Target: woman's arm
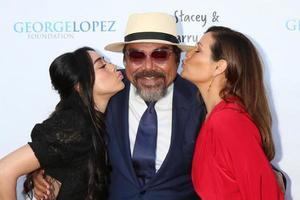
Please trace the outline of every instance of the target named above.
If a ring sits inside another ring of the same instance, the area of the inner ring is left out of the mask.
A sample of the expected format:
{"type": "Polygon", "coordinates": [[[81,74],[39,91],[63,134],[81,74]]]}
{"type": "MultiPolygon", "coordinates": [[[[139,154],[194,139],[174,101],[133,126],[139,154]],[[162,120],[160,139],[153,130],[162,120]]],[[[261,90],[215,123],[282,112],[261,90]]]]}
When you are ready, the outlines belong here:
{"type": "Polygon", "coordinates": [[[234,180],[238,186],[241,196],[245,199],[250,200],[254,199],[259,200],[281,200],[285,198],[279,187],[276,180],[275,175],[272,170],[271,165],[264,152],[261,143],[261,139],[259,131],[255,124],[245,114],[236,112],[228,112],[227,115],[221,115],[217,116],[213,124],[217,141],[216,145],[220,151],[218,153],[218,160],[225,164],[233,175],[234,180]]]}
{"type": "Polygon", "coordinates": [[[29,145],[28,144],[23,146],[15,151],[9,154],[0,160],[0,199],[6,200],[7,199],[11,200],[12,199],[16,199],[16,184],[18,177],[33,171],[39,168],[41,166],[40,165],[34,153],[29,145]]]}

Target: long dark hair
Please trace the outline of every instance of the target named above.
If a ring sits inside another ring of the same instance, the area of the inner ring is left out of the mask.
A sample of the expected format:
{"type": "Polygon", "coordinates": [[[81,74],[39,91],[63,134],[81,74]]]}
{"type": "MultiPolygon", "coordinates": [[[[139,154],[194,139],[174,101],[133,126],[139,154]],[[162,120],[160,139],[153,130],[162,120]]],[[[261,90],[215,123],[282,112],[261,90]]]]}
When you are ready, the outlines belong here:
{"type": "Polygon", "coordinates": [[[211,33],[214,40],[214,42],[210,48],[212,52],[212,59],[215,61],[222,59],[226,60],[228,65],[225,74],[227,80],[225,87],[221,90],[220,95],[223,99],[225,99],[230,96],[237,96],[240,100],[243,106],[249,114],[260,131],[264,151],[268,159],[272,160],[275,154],[275,150],[271,130],[272,120],[265,89],[263,81],[263,71],[262,62],[256,49],[252,42],[247,37],[241,33],[222,26],[212,26],[205,33],[211,33]]]}
{"type": "MultiPolygon", "coordinates": [[[[75,89],[77,84],[80,89],[79,95],[84,105],[93,125],[93,129],[91,137],[92,138],[93,150],[89,157],[88,166],[88,192],[86,200],[104,198],[106,191],[107,160],[105,138],[105,123],[103,114],[95,110],[95,104],[93,98],[93,89],[95,77],[94,68],[92,60],[87,51],[96,51],[89,47],[83,47],[72,52],[63,54],[55,59],[50,66],[49,70],[52,84],[55,90],[57,90],[62,101],[71,95],[79,92],[75,89]]],[[[33,188],[31,174],[30,174],[24,184],[24,192],[27,193],[33,188]]],[[[60,110],[60,103],[58,103],[54,112],[54,113],[60,110]]]]}

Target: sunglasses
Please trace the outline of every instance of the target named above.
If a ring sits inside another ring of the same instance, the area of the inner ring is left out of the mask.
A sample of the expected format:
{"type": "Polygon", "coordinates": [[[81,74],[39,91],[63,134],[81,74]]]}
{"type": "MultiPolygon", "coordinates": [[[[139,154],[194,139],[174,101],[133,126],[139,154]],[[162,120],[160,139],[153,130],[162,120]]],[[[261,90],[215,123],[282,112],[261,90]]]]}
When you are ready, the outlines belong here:
{"type": "Polygon", "coordinates": [[[165,64],[168,60],[173,51],[172,49],[164,48],[162,49],[156,49],[152,51],[149,55],[144,52],[139,50],[133,49],[126,50],[126,55],[131,63],[138,66],[143,65],[148,57],[150,57],[151,60],[154,64],[159,65],[165,64]]]}

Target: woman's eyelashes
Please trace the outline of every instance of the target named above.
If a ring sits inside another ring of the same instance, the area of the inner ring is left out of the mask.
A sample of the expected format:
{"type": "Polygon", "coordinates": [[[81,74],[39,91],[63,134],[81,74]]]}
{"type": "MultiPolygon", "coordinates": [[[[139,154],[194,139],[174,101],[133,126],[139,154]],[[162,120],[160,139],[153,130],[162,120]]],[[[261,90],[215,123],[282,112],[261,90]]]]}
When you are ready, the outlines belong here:
{"type": "Polygon", "coordinates": [[[100,69],[105,68],[106,64],[105,62],[104,64],[103,64],[98,68],[100,69]]]}
{"type": "Polygon", "coordinates": [[[101,57],[101,60],[99,69],[105,68],[105,67],[107,64],[107,62],[104,57],[101,57]]]}
{"type": "Polygon", "coordinates": [[[195,50],[195,53],[197,53],[201,52],[201,49],[198,45],[195,50]]]}

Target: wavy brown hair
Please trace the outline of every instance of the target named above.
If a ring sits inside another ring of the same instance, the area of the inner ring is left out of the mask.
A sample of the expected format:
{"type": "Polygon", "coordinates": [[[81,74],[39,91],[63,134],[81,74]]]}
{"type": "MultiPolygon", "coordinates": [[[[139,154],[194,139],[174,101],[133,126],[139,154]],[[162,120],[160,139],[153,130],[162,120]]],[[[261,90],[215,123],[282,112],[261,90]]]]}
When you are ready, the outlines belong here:
{"type": "Polygon", "coordinates": [[[240,102],[252,119],[258,128],[261,136],[263,149],[268,159],[271,160],[274,158],[275,152],[271,129],[272,123],[271,113],[269,107],[263,80],[263,69],[262,62],[256,49],[252,42],[247,37],[241,33],[222,26],[214,26],[209,28],[206,32],[212,33],[214,41],[210,48],[212,52],[212,59],[215,61],[222,59],[226,60],[227,64],[227,68],[225,74],[227,81],[220,93],[221,98],[225,99],[231,96],[237,96],[240,100],[240,102]]]}

